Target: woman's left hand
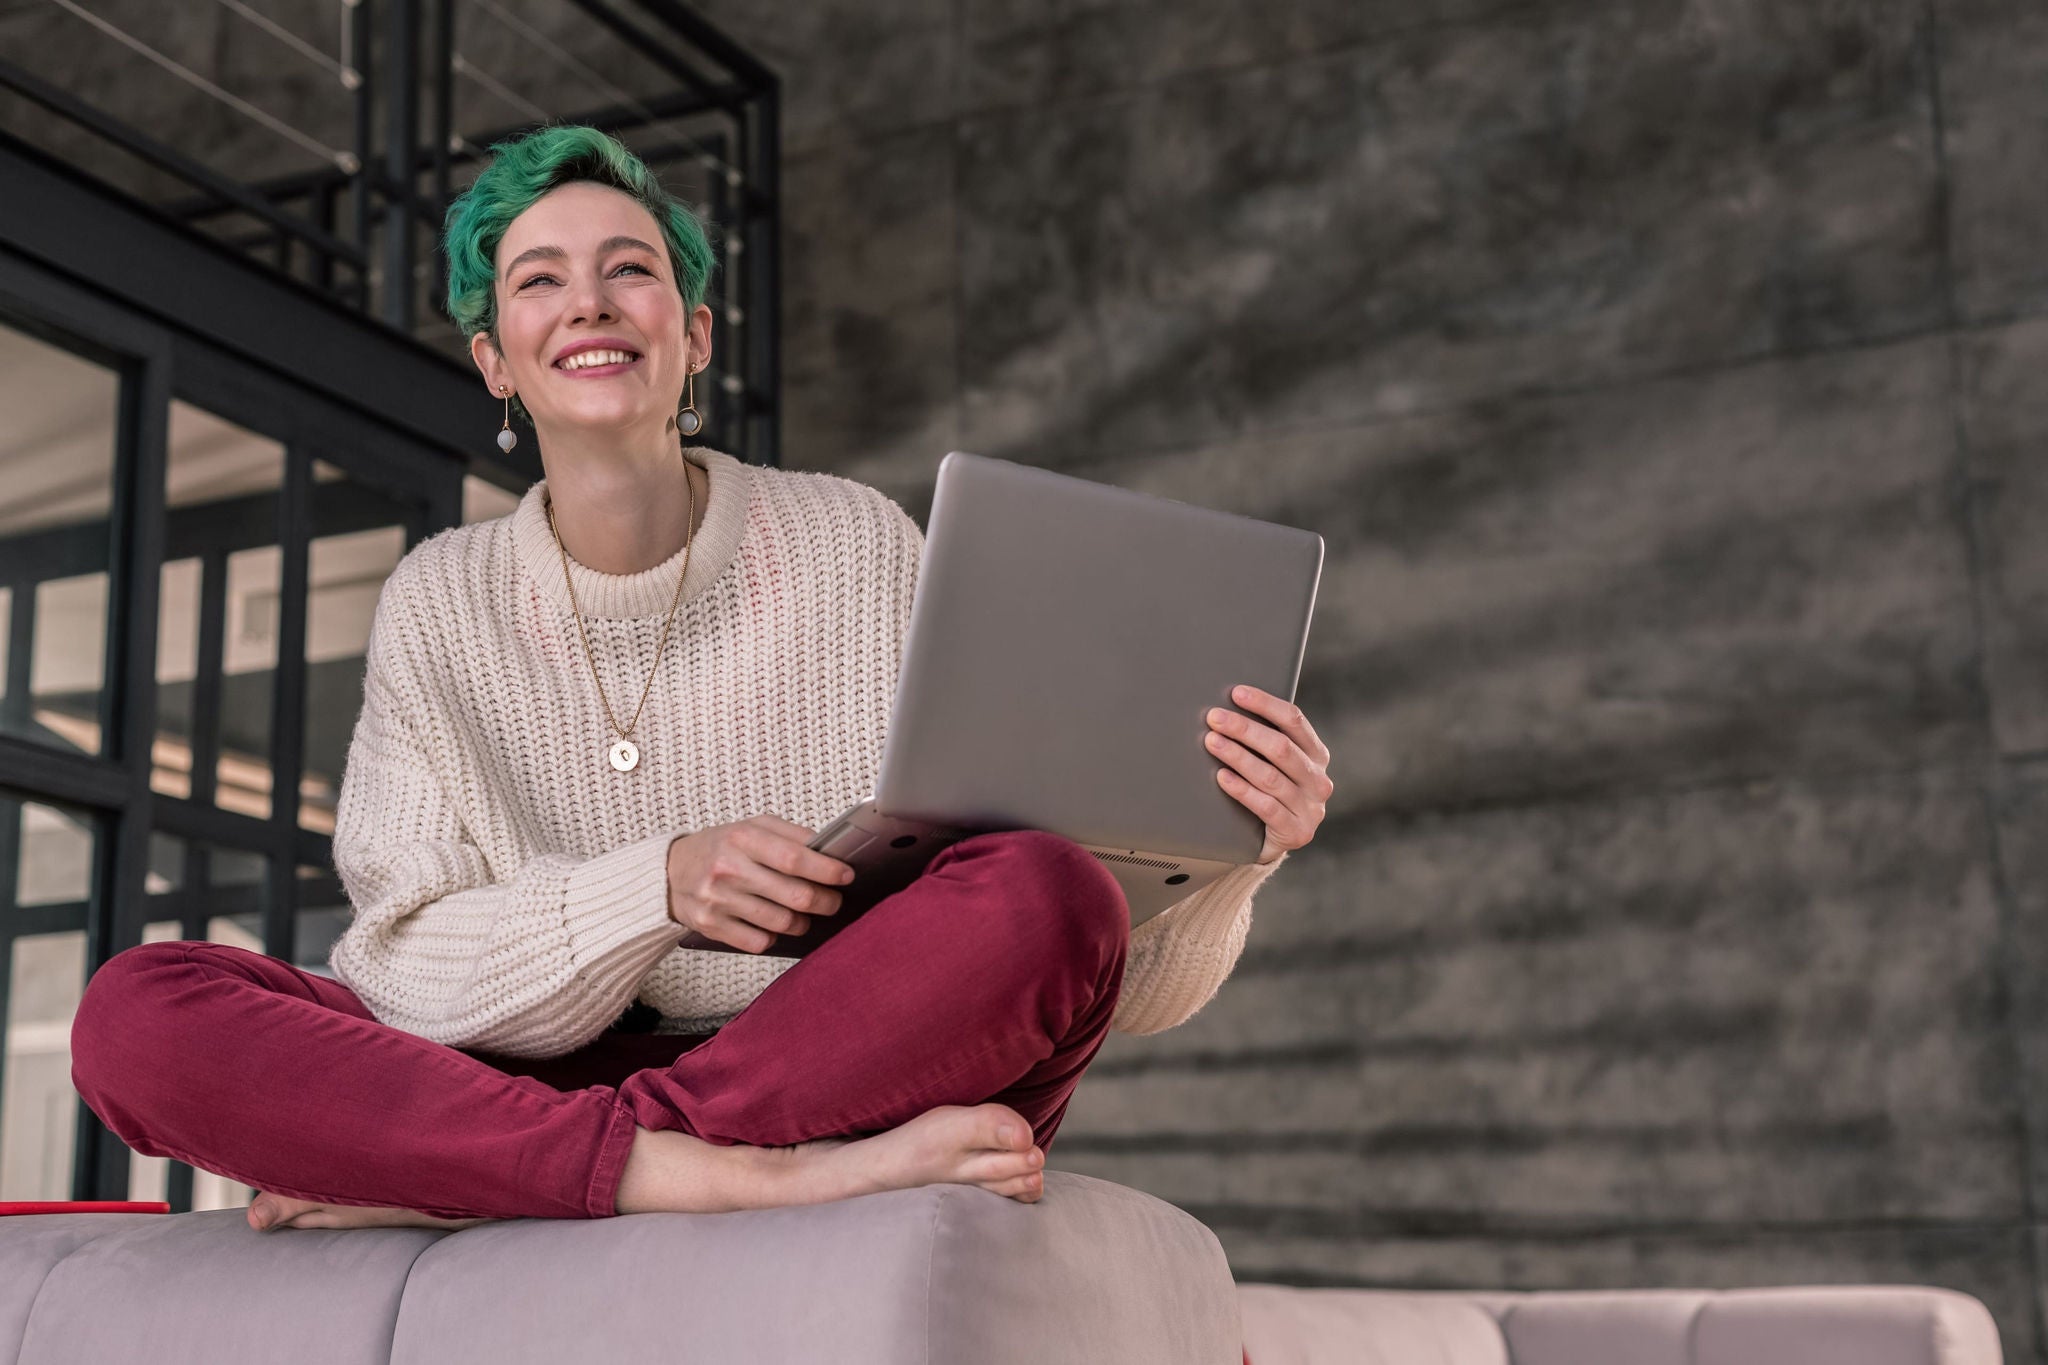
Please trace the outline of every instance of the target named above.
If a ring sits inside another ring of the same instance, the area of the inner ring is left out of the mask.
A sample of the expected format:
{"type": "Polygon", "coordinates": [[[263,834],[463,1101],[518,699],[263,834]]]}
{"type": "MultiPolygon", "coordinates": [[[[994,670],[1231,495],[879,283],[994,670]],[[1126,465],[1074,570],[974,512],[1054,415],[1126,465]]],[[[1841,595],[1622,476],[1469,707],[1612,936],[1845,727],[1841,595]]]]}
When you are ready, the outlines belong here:
{"type": "Polygon", "coordinates": [[[1322,820],[1333,785],[1326,772],[1330,754],[1298,706],[1252,686],[1233,688],[1232,701],[1274,723],[1266,726],[1226,708],[1212,708],[1207,716],[1210,732],[1206,741],[1209,752],[1227,765],[1216,774],[1223,788],[1259,816],[1267,827],[1259,864],[1271,863],[1283,853],[1309,844],[1322,820]]]}

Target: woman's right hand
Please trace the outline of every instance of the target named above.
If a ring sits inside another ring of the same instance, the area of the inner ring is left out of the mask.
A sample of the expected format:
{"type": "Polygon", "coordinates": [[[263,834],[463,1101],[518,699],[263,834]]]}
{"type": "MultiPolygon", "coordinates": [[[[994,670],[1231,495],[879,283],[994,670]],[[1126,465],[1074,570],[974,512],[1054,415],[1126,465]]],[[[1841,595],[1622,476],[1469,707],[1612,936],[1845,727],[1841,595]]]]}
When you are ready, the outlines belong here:
{"type": "Polygon", "coordinates": [[[765,812],[738,822],[703,829],[673,840],[668,851],[669,915],[678,923],[713,940],[752,953],[763,953],[780,934],[800,935],[808,929],[811,915],[833,915],[841,904],[841,893],[833,887],[849,883],[855,874],[850,865],[806,847],[816,832],[765,812]]]}

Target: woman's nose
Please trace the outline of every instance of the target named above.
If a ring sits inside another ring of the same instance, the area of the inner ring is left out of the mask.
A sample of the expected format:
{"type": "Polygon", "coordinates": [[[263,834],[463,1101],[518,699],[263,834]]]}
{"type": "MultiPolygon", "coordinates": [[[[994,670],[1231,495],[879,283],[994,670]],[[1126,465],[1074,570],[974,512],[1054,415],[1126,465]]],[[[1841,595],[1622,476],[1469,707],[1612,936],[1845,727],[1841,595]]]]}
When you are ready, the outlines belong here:
{"type": "Polygon", "coordinates": [[[601,320],[614,318],[614,314],[609,307],[609,299],[602,282],[586,279],[581,279],[571,284],[568,301],[570,309],[577,320],[586,320],[594,316],[601,320]]]}

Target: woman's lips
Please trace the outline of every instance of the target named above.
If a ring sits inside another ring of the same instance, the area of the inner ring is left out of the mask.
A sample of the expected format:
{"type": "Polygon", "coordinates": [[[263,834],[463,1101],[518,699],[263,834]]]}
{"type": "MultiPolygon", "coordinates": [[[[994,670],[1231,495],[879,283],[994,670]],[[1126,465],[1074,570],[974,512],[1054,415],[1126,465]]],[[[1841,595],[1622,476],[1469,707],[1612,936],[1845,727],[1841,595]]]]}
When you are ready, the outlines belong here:
{"type": "Polygon", "coordinates": [[[591,377],[601,377],[621,373],[638,363],[642,357],[635,357],[629,361],[568,369],[557,368],[558,372],[572,378],[591,377]]]}

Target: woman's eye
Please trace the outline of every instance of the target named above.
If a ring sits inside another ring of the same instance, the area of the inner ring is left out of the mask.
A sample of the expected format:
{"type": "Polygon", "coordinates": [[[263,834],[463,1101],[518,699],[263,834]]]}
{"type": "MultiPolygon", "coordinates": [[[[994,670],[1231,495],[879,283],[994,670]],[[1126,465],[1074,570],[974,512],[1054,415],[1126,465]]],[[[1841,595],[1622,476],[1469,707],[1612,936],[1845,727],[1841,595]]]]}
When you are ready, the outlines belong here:
{"type": "MultiPolygon", "coordinates": [[[[524,288],[543,281],[554,283],[554,277],[545,273],[540,273],[526,279],[520,287],[524,288]]],[[[638,262],[627,262],[622,264],[614,270],[614,274],[626,269],[638,270],[645,274],[652,275],[652,271],[638,262]]]]}

